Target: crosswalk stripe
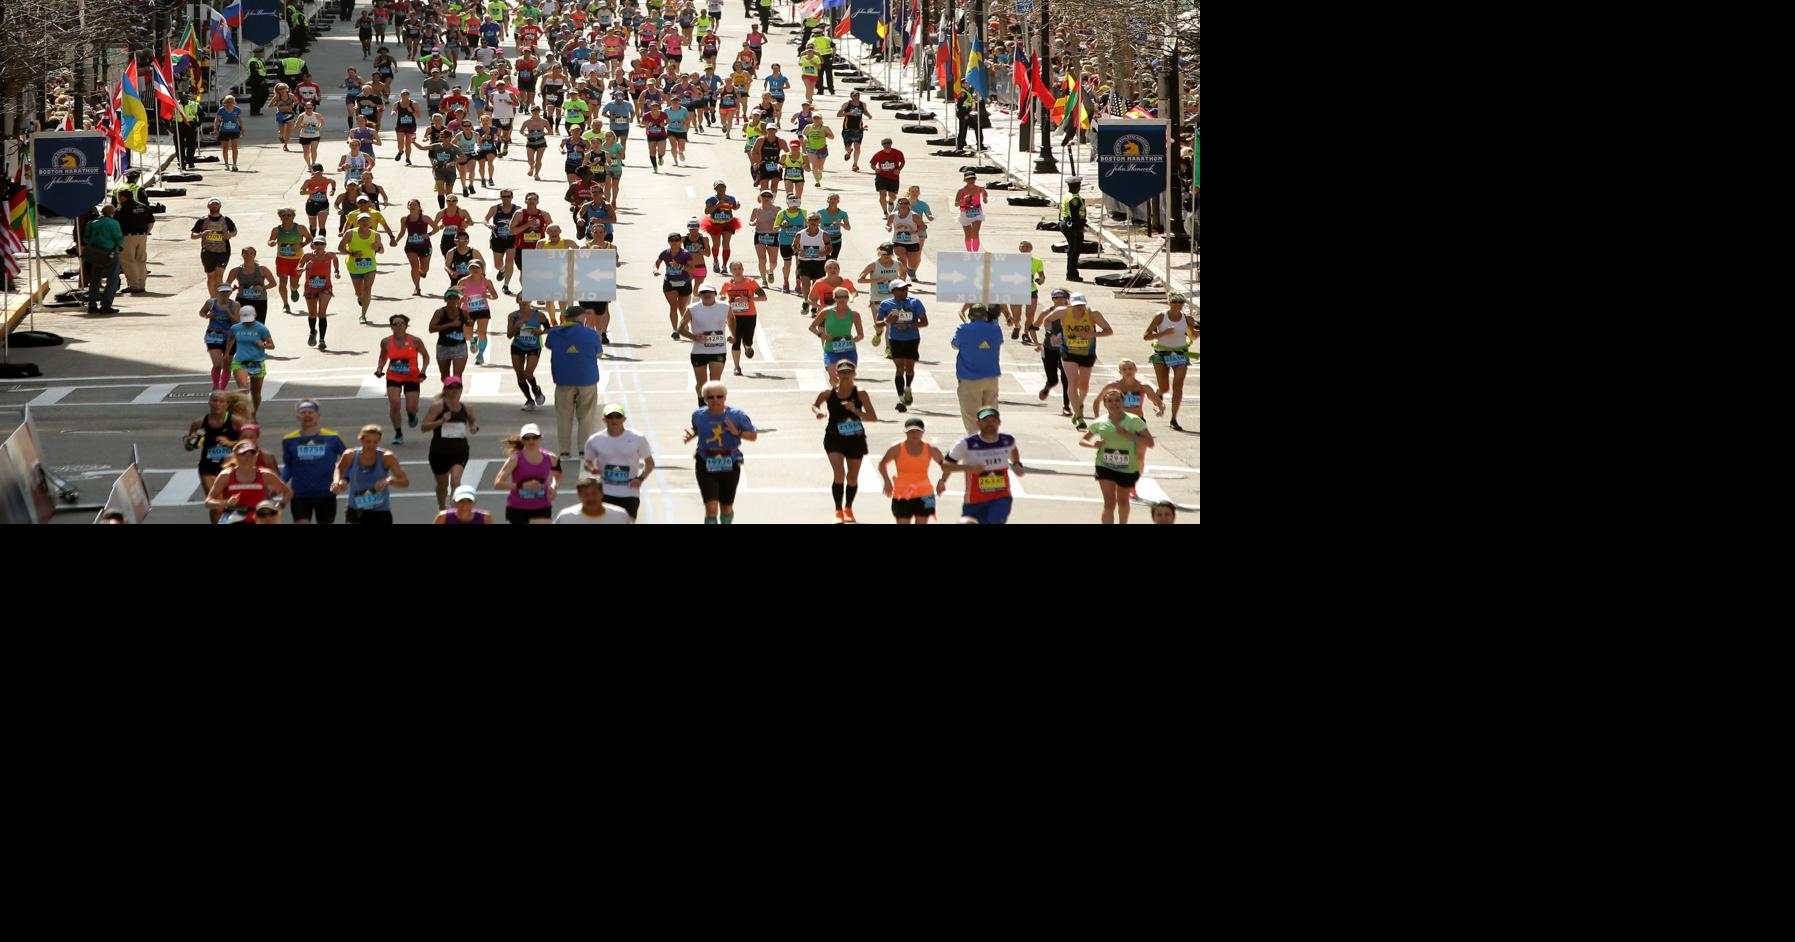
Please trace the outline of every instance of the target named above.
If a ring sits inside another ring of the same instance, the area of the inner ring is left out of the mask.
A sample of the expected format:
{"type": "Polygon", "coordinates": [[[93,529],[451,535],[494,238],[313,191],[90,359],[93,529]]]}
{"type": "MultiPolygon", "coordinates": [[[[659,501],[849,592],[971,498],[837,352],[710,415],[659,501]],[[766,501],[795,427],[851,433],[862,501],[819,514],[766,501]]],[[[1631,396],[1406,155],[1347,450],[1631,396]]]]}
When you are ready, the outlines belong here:
{"type": "Polygon", "coordinates": [[[155,384],[149,386],[132,401],[132,405],[152,404],[159,403],[179,386],[175,384],[155,384]]]}

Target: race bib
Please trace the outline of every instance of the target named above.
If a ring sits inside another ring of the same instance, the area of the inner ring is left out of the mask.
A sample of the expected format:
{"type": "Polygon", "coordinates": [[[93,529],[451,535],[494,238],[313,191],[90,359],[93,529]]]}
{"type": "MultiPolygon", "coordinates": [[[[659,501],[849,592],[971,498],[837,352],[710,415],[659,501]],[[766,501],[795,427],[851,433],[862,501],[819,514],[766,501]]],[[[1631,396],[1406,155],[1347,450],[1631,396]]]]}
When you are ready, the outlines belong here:
{"type": "Polygon", "coordinates": [[[933,493],[920,498],[924,508],[931,511],[935,509],[936,505],[936,499],[933,493]]]}
{"type": "Polygon", "coordinates": [[[468,435],[468,425],[464,422],[446,422],[440,427],[441,437],[448,439],[466,439],[468,435]]]}
{"type": "Polygon", "coordinates": [[[979,207],[969,206],[964,209],[964,215],[969,220],[976,220],[982,218],[982,211],[979,207]]]}
{"type": "Polygon", "coordinates": [[[278,255],[282,258],[297,258],[299,254],[297,245],[293,244],[281,244],[278,249],[278,255]]]}
{"type": "Polygon", "coordinates": [[[1007,472],[987,472],[978,475],[977,484],[981,493],[996,493],[1008,489],[1007,472]]]}
{"type": "Polygon", "coordinates": [[[878,169],[886,171],[890,171],[896,169],[897,164],[890,162],[886,162],[878,165],[878,169]]]}
{"type": "Polygon", "coordinates": [[[209,346],[221,346],[225,344],[226,340],[226,334],[221,331],[208,331],[205,335],[205,343],[209,346]]]}
{"type": "Polygon", "coordinates": [[[264,297],[265,293],[262,288],[258,287],[245,286],[241,288],[241,296],[246,299],[256,300],[264,297]]]}
{"type": "Polygon", "coordinates": [[[451,239],[459,233],[459,226],[455,225],[445,225],[441,231],[444,236],[451,239]]]}
{"type": "Polygon", "coordinates": [[[366,258],[352,257],[349,264],[350,272],[357,274],[364,274],[373,271],[375,267],[375,261],[371,258],[366,258]]]}
{"type": "Polygon", "coordinates": [[[1103,449],[1100,455],[1103,466],[1119,470],[1126,470],[1130,464],[1131,454],[1125,451],[1113,449],[1103,449]]]}
{"type": "Polygon", "coordinates": [[[773,233],[756,233],[756,242],[761,245],[772,245],[776,244],[776,235],[773,233]]]}
{"type": "Polygon", "coordinates": [[[303,443],[296,446],[296,457],[302,460],[314,460],[326,458],[328,453],[327,445],[319,443],[303,443]]]}
{"type": "Polygon", "coordinates": [[[207,449],[205,454],[206,460],[212,462],[221,462],[229,457],[230,453],[230,446],[222,445],[216,445],[207,449]]]}
{"type": "Polygon", "coordinates": [[[849,338],[837,338],[829,341],[828,346],[828,351],[832,353],[846,353],[854,350],[854,342],[849,338]]]}
{"type": "Polygon", "coordinates": [[[258,377],[264,374],[265,363],[260,360],[255,360],[251,361],[239,361],[240,366],[244,370],[246,374],[252,377],[258,377]]]}
{"type": "Polygon", "coordinates": [[[689,281],[689,277],[683,273],[677,274],[669,272],[666,277],[666,282],[671,286],[675,288],[685,286],[689,281]]]}
{"type": "Polygon", "coordinates": [[[733,470],[734,462],[733,455],[718,455],[714,456],[704,456],[706,471],[714,473],[726,473],[733,470]]]}
{"type": "Polygon", "coordinates": [[[749,301],[745,298],[735,298],[730,301],[730,309],[731,313],[741,314],[746,313],[749,309],[749,301]]]}
{"type": "Polygon", "coordinates": [[[900,230],[895,233],[895,242],[903,244],[907,244],[915,241],[916,238],[913,232],[905,230],[900,230]]]}
{"type": "Polygon", "coordinates": [[[422,234],[413,233],[407,235],[407,245],[423,245],[426,241],[426,237],[422,234]]]}
{"type": "Polygon", "coordinates": [[[907,309],[896,311],[896,320],[900,323],[906,324],[913,323],[915,319],[914,313],[907,309]]]}
{"type": "Polygon", "coordinates": [[[844,436],[862,435],[864,431],[862,423],[858,420],[847,420],[837,423],[836,428],[837,433],[844,436]]]}
{"type": "Polygon", "coordinates": [[[388,370],[391,375],[400,376],[407,376],[411,374],[411,364],[409,360],[395,360],[389,362],[388,370]]]}
{"type": "Polygon", "coordinates": [[[322,289],[326,287],[328,280],[326,276],[312,276],[307,279],[307,288],[322,289]]]}
{"type": "Polygon", "coordinates": [[[1189,362],[1188,356],[1181,353],[1165,353],[1162,358],[1163,364],[1169,367],[1187,366],[1189,362]]]}
{"type": "Polygon", "coordinates": [[[448,345],[458,345],[465,342],[465,334],[461,329],[457,328],[451,330],[445,331],[444,336],[448,342],[448,345]]]}
{"type": "Polygon", "coordinates": [[[821,251],[818,247],[806,245],[802,247],[804,258],[808,260],[814,260],[821,257],[821,251]]]}
{"type": "Polygon", "coordinates": [[[546,489],[543,483],[538,481],[530,481],[518,484],[518,494],[520,498],[532,500],[540,499],[546,496],[546,489]]]}
{"type": "Polygon", "coordinates": [[[229,133],[234,133],[240,130],[238,123],[235,121],[228,121],[222,122],[222,131],[229,133]]]}
{"type": "Polygon", "coordinates": [[[477,296],[465,298],[465,307],[471,312],[484,312],[488,310],[488,299],[477,296]]]}
{"type": "Polygon", "coordinates": [[[205,242],[215,244],[224,242],[225,238],[222,232],[217,230],[207,231],[205,238],[205,242]]]}
{"type": "Polygon", "coordinates": [[[495,237],[500,238],[510,237],[510,228],[508,222],[500,222],[495,229],[495,237]]]}
{"type": "Polygon", "coordinates": [[[383,493],[374,491],[364,491],[353,495],[350,500],[350,506],[359,510],[371,510],[378,509],[382,502],[383,493]]]}
{"type": "Polygon", "coordinates": [[[630,468],[616,465],[605,465],[602,470],[602,476],[603,482],[609,484],[626,485],[632,476],[630,468]]]}
{"type": "Polygon", "coordinates": [[[1122,401],[1123,407],[1140,407],[1142,403],[1142,395],[1139,393],[1123,393],[1122,401]]]}

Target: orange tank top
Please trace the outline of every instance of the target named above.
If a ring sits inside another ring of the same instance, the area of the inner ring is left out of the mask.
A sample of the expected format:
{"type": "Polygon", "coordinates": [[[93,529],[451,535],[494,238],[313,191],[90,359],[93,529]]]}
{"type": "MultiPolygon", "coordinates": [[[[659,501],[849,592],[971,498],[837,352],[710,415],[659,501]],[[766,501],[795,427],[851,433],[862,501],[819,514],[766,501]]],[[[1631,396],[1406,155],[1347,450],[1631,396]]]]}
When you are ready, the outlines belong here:
{"type": "Polygon", "coordinates": [[[913,456],[908,453],[907,442],[899,445],[895,461],[897,473],[893,482],[892,498],[903,500],[915,499],[934,494],[934,489],[927,478],[931,459],[929,447],[924,443],[919,454],[913,456]]]}
{"type": "Polygon", "coordinates": [[[389,380],[399,382],[419,382],[420,371],[418,362],[419,345],[408,333],[402,347],[390,336],[384,340],[389,361],[386,368],[389,380]]]}

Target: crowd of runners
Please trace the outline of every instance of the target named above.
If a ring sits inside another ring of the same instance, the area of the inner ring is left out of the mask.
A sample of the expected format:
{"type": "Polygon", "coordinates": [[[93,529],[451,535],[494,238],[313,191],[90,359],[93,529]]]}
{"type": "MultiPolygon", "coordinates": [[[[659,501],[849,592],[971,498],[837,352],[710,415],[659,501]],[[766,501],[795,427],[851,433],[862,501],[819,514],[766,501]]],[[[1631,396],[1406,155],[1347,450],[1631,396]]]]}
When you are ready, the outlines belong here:
{"type": "MultiPolygon", "coordinates": [[[[812,403],[833,477],[834,520],[853,523],[860,467],[874,447],[867,426],[884,406],[856,382],[864,342],[893,365],[895,413],[909,412],[931,311],[909,289],[922,275],[936,217],[920,186],[903,184],[905,157],[889,136],[866,148],[872,116],[857,90],[832,110],[817,106],[834,47],[821,30],[800,53],[800,85],[763,61],[769,37],[754,21],[737,49],[722,41],[723,0],[615,0],[425,4],[417,1],[364,7],[354,19],[366,64],[337,79],[304,72],[275,84],[268,103],[301,198],[270,230],[240,231],[216,198],[194,226],[211,296],[198,312],[213,367],[211,408],[189,429],[213,520],[334,522],[343,496],[349,522],[391,523],[391,490],[412,485],[392,449],[425,432],[441,524],[495,522],[461,478],[482,419],[463,398],[467,362],[483,366],[501,331],[525,412],[548,402],[536,372],[551,330],[581,328],[608,345],[609,304],[532,303],[517,294],[533,252],[613,247],[627,163],[656,172],[688,163],[687,147],[699,136],[741,147],[684,221],[670,226],[654,266],[672,339],[691,343],[694,412],[687,432],[707,523],[731,524],[742,465],[759,433],[751,416],[730,404],[723,374],[755,356],[756,324],[774,290],[795,296],[817,342],[829,386],[812,403]],[[352,309],[360,323],[382,327],[372,373],[386,382],[389,428],[368,423],[350,439],[326,426],[319,402],[299,403],[296,430],[265,443],[259,427],[274,300],[284,313],[306,317],[306,346],[328,351],[331,321],[352,309]],[[833,150],[855,173],[868,166],[880,217],[859,223],[886,234],[873,259],[841,259],[845,234],[856,228],[837,191],[817,200],[833,150]],[[406,315],[375,312],[375,284],[384,278],[409,282],[411,296],[442,298],[420,337],[406,315]],[[388,190],[417,163],[429,167],[432,197],[395,200],[388,190]],[[494,180],[502,160],[525,160],[534,187],[520,195],[494,180]],[[346,96],[342,111],[326,103],[326,86],[346,96]],[[462,203],[497,195],[483,213],[462,203]]],[[[1145,409],[1177,421],[1201,326],[1181,295],[1152,319],[1137,348],[1152,368],[1150,379],[1125,358],[1116,381],[1091,390],[1098,341],[1116,333],[1083,294],[1056,287],[1039,303],[1048,276],[1036,260],[1035,300],[1024,306],[960,306],[959,320],[1006,321],[1010,337],[1038,350],[1048,379],[1039,399],[1060,387],[1063,411],[1080,443],[1092,449],[1106,522],[1128,522],[1130,498],[1154,444],[1145,409]]],[[[507,458],[497,477],[508,522],[629,523],[656,458],[621,406],[609,403],[583,450],[547,451],[540,426],[498,421],[507,458]],[[581,503],[556,516],[551,507],[570,474],[581,503]]],[[[945,453],[926,443],[923,419],[907,416],[902,439],[880,451],[877,468],[896,523],[929,523],[951,474],[964,474],[967,494],[957,519],[1003,524],[1011,511],[1011,475],[1025,474],[1020,447],[993,406],[967,415],[967,435],[945,453]]],[[[987,192],[972,173],[949,199],[966,251],[980,251],[987,192]]],[[[244,114],[228,96],[214,116],[227,170],[234,169],[244,114]]],[[[1170,522],[1174,507],[1155,506],[1155,522],[1170,522]]]]}

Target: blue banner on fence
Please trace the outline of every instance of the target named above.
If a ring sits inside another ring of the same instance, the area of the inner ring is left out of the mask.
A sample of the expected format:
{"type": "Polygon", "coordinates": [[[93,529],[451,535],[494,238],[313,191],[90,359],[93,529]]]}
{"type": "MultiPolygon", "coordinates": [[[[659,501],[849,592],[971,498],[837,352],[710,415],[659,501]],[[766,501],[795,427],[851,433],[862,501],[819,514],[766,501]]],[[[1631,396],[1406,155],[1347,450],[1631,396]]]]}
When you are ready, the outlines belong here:
{"type": "Polygon", "coordinates": [[[31,159],[37,203],[41,208],[72,218],[92,209],[106,199],[109,180],[105,166],[106,134],[98,131],[68,131],[64,132],[41,132],[33,137],[31,159]]]}
{"type": "Polygon", "coordinates": [[[1097,162],[1099,187],[1104,194],[1127,206],[1138,206],[1164,194],[1168,180],[1167,147],[1167,121],[1163,119],[1138,119],[1134,120],[1103,120],[1098,122],[1097,162]]]}
{"type": "Polygon", "coordinates": [[[252,45],[269,45],[279,38],[282,24],[280,13],[281,5],[279,0],[242,0],[243,17],[240,28],[243,38],[252,45]]]}
{"type": "Polygon", "coordinates": [[[849,15],[851,19],[851,33],[854,37],[867,44],[878,44],[877,25],[885,15],[885,0],[850,0],[849,15]]]}

